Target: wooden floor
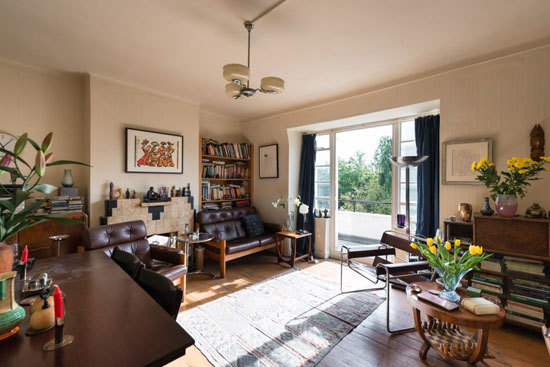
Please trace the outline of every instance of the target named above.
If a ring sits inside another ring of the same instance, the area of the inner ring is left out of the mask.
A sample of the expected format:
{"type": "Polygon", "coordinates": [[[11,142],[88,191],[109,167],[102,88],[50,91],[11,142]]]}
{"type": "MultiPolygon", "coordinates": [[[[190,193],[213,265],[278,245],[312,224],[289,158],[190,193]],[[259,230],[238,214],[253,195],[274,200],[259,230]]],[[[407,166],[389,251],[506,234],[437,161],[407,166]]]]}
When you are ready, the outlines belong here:
{"type": "MultiPolygon", "coordinates": [[[[317,366],[321,367],[351,366],[356,367],[383,366],[467,366],[465,362],[452,361],[448,362],[441,359],[435,351],[429,350],[427,362],[420,361],[418,351],[422,343],[416,332],[392,336],[387,333],[385,326],[386,303],[382,303],[379,308],[330,351],[317,366]]],[[[278,264],[274,256],[267,253],[260,253],[227,263],[227,278],[213,280],[205,276],[188,276],[187,294],[181,312],[208,302],[285,271],[289,268],[278,264]]],[[[496,358],[477,365],[479,366],[509,367],[532,366],[550,366],[550,360],[541,334],[512,326],[506,325],[500,329],[492,330],[489,339],[489,350],[496,358]]],[[[391,301],[392,327],[397,328],[413,325],[411,309],[403,292],[392,289],[391,301]]],[[[339,262],[330,260],[313,263],[299,262],[296,267],[339,281],[339,262]]],[[[169,364],[170,367],[197,366],[212,366],[197,348],[191,347],[185,356],[169,364]]],[[[346,283],[360,287],[366,287],[365,281],[347,269],[344,275],[346,283]]],[[[215,262],[206,262],[207,269],[217,274],[215,262]]],[[[380,296],[384,296],[384,292],[379,292],[380,296]]]]}

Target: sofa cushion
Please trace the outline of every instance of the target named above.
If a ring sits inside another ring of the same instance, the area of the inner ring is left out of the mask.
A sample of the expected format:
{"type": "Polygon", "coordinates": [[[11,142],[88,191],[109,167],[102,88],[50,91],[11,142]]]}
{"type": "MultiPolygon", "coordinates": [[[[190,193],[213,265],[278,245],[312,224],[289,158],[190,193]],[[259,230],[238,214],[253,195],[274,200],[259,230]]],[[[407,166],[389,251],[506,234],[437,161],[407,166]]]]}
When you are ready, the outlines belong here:
{"type": "Polygon", "coordinates": [[[265,234],[265,230],[262,223],[261,219],[257,213],[253,214],[251,214],[243,216],[242,219],[246,228],[248,235],[248,237],[256,237],[265,234]]]}
{"type": "Polygon", "coordinates": [[[145,223],[140,220],[138,221],[134,221],[96,227],[89,228],[84,231],[83,241],[86,250],[92,250],[107,247],[144,239],[147,234],[145,223]]]}
{"type": "Polygon", "coordinates": [[[197,222],[201,225],[213,224],[231,220],[233,219],[233,212],[229,209],[224,209],[220,210],[203,210],[197,214],[197,222]]]}
{"type": "Polygon", "coordinates": [[[232,216],[234,220],[238,220],[242,218],[243,216],[252,214],[256,213],[256,208],[254,207],[236,207],[238,208],[231,209],[232,213],[232,216]]]}
{"type": "Polygon", "coordinates": [[[226,252],[227,254],[231,254],[241,252],[250,249],[254,248],[259,247],[260,242],[258,239],[252,238],[244,238],[240,239],[237,239],[226,243],[226,252]]]}
{"type": "Polygon", "coordinates": [[[255,239],[259,241],[259,246],[262,246],[270,244],[275,242],[275,235],[272,233],[267,233],[260,236],[255,237],[252,239],[255,239]]]}
{"type": "Polygon", "coordinates": [[[215,236],[215,238],[222,239],[229,241],[240,238],[245,236],[239,236],[236,226],[236,221],[230,220],[211,224],[202,224],[202,230],[210,234],[215,236]]]}

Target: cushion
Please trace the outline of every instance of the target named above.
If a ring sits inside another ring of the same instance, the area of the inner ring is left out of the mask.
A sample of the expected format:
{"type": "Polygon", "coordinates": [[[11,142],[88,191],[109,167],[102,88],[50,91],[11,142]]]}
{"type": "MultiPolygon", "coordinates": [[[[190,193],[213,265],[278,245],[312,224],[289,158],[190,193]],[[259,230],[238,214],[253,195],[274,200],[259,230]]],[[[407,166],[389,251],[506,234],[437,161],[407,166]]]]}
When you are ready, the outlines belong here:
{"type": "Polygon", "coordinates": [[[241,252],[250,249],[254,248],[259,247],[260,243],[258,239],[252,238],[244,238],[240,239],[236,239],[229,242],[227,242],[226,252],[227,254],[231,254],[241,252]]]}
{"type": "Polygon", "coordinates": [[[245,225],[249,237],[257,237],[262,235],[265,234],[265,230],[263,224],[259,215],[257,214],[250,214],[242,217],[242,219],[245,225]]]}
{"type": "Polygon", "coordinates": [[[131,278],[135,279],[139,273],[140,269],[144,268],[145,266],[138,257],[131,253],[115,248],[111,256],[112,260],[116,262],[131,278]]]}

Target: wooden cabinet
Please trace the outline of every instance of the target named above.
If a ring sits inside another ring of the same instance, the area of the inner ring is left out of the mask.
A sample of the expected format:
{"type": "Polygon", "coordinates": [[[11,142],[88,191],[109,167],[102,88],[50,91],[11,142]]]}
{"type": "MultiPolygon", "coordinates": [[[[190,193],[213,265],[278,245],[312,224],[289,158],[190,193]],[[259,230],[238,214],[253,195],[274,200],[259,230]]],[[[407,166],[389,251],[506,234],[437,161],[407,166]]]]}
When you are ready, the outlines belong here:
{"type": "Polygon", "coordinates": [[[17,242],[21,249],[26,245],[29,251],[29,257],[40,258],[50,257],[56,255],[57,244],[50,240],[49,237],[55,235],[67,234],[71,237],[61,242],[61,255],[63,255],[77,252],[77,247],[82,245],[83,232],[88,226],[88,217],[84,212],[68,213],[64,218],[67,218],[82,221],[82,224],[67,225],[54,222],[55,221],[46,221],[24,230],[18,233],[17,238],[17,242]]]}

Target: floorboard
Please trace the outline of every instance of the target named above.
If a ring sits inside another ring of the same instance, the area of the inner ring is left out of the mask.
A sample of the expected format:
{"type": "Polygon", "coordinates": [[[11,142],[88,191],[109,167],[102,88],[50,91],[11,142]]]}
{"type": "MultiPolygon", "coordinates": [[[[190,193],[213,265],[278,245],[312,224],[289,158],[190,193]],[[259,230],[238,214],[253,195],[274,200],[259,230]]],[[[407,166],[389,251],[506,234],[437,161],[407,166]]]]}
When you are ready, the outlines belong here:
{"type": "MultiPolygon", "coordinates": [[[[390,335],[386,330],[386,303],[384,302],[374,312],[327,354],[317,366],[322,367],[363,367],[378,366],[382,367],[447,366],[466,366],[466,363],[458,361],[445,361],[432,349],[428,354],[428,359],[424,362],[419,359],[418,352],[422,342],[416,331],[399,335],[390,335]]],[[[288,270],[288,266],[278,265],[273,255],[265,252],[228,262],[226,279],[213,279],[206,276],[189,276],[187,282],[187,292],[181,312],[211,301],[288,270]]],[[[490,331],[489,350],[497,359],[486,361],[478,366],[501,367],[531,367],[550,366],[550,360],[541,334],[514,326],[506,325],[499,329],[490,331]]],[[[399,328],[413,325],[411,309],[403,292],[392,289],[390,309],[392,317],[392,328],[399,328]]],[[[298,262],[297,267],[336,281],[339,281],[339,262],[331,260],[314,263],[298,262]]],[[[169,364],[170,367],[201,367],[212,366],[196,347],[191,347],[185,356],[169,364]]],[[[346,282],[352,287],[362,288],[369,286],[363,278],[348,270],[344,275],[346,282]]],[[[217,263],[207,260],[205,267],[216,275],[218,271],[217,263]]],[[[378,296],[385,297],[385,291],[377,291],[378,296]]]]}

